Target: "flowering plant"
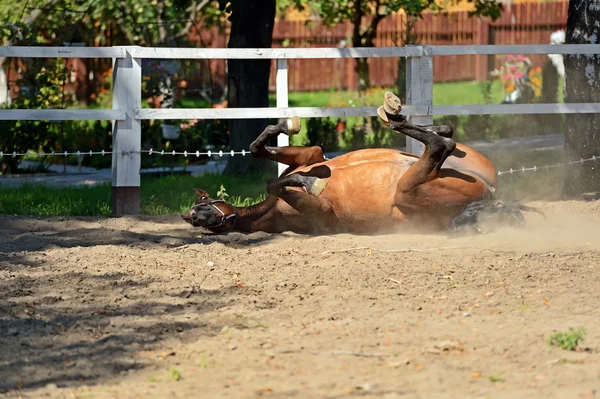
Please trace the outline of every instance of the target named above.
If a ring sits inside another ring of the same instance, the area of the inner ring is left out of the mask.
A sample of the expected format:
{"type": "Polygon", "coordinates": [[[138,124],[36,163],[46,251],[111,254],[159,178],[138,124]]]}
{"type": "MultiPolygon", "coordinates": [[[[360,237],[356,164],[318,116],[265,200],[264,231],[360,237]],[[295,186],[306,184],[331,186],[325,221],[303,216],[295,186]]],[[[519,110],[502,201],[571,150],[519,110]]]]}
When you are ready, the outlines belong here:
{"type": "Polygon", "coordinates": [[[502,67],[492,72],[492,76],[500,78],[505,94],[509,94],[517,90],[531,89],[533,96],[526,102],[533,102],[536,98],[541,96],[542,86],[541,67],[533,68],[530,59],[522,55],[507,55],[506,59],[502,67]]]}

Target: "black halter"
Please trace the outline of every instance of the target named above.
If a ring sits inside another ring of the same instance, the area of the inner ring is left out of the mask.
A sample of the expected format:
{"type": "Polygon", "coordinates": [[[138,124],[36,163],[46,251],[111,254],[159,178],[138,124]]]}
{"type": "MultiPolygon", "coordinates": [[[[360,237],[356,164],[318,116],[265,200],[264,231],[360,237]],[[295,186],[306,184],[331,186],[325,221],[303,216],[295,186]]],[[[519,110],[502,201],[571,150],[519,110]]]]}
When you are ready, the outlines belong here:
{"type": "Polygon", "coordinates": [[[214,228],[222,226],[229,219],[233,218],[233,224],[232,229],[235,229],[236,217],[239,216],[236,208],[232,205],[223,200],[214,200],[209,202],[197,204],[196,206],[209,206],[213,208],[221,214],[221,219],[219,223],[215,225],[209,226],[202,226],[208,228],[214,228]],[[223,203],[232,206],[233,210],[232,214],[227,215],[219,208],[214,205],[217,203],[223,203]]]}

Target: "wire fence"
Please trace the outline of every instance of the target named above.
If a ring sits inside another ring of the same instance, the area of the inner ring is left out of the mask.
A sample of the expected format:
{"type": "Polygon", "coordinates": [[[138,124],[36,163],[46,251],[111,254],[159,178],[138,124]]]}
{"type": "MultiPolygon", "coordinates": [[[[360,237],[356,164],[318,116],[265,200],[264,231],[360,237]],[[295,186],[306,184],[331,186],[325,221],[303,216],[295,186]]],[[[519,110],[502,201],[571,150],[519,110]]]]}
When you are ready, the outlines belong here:
{"type": "Polygon", "coordinates": [[[554,168],[566,166],[570,166],[578,164],[582,164],[586,162],[593,161],[595,162],[600,159],[600,156],[594,156],[585,159],[583,158],[577,161],[572,161],[560,163],[549,165],[528,167],[528,168],[524,167],[516,169],[512,169],[504,171],[499,171],[497,176],[502,176],[507,174],[511,174],[522,172],[527,172],[532,171],[534,172],[548,170],[554,168]]]}
{"type": "MultiPolygon", "coordinates": [[[[117,152],[109,151],[82,151],[70,152],[66,151],[62,152],[29,152],[25,153],[11,152],[4,152],[0,151],[0,160],[4,157],[24,157],[28,156],[49,157],[60,157],[75,156],[79,157],[99,155],[103,156],[122,155],[145,154],[159,156],[172,156],[197,157],[206,156],[210,158],[214,156],[230,156],[232,157],[238,155],[245,156],[251,153],[246,150],[236,151],[232,150],[226,151],[221,150],[217,151],[193,151],[171,151],[148,149],[150,150],[132,151],[121,151],[117,152]]],[[[512,175],[516,173],[529,172],[547,171],[554,168],[586,163],[591,161],[596,162],[600,160],[600,156],[591,156],[593,157],[578,160],[540,166],[513,168],[506,170],[497,172],[497,176],[512,175]]]]}
{"type": "Polygon", "coordinates": [[[4,157],[20,157],[31,156],[46,157],[87,156],[100,155],[104,156],[109,155],[128,155],[137,154],[160,155],[165,155],[190,157],[194,156],[198,157],[202,156],[206,156],[210,157],[215,156],[220,156],[218,157],[240,155],[245,156],[251,153],[245,150],[239,151],[225,151],[221,150],[217,151],[169,151],[148,149],[150,150],[132,151],[121,151],[117,152],[101,150],[103,151],[84,151],[70,152],[66,151],[62,152],[37,152],[17,153],[16,151],[12,152],[4,152],[0,151],[0,159],[4,157]]]}

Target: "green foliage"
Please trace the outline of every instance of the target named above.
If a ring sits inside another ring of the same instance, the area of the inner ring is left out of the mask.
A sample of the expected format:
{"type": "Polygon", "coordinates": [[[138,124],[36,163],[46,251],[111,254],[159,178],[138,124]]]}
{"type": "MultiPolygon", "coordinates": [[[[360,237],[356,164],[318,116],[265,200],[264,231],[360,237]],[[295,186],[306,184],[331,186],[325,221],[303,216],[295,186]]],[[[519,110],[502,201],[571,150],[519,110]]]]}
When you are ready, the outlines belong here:
{"type": "Polygon", "coordinates": [[[324,152],[336,151],[339,145],[338,140],[337,119],[333,118],[309,118],[307,124],[307,136],[310,146],[320,146],[324,152]]]}
{"type": "Polygon", "coordinates": [[[173,380],[177,381],[181,380],[181,374],[179,370],[175,369],[170,369],[169,372],[170,375],[173,380]]]}
{"type": "Polygon", "coordinates": [[[219,190],[218,192],[217,190],[217,197],[220,199],[225,200],[229,195],[226,191],[226,189],[223,184],[221,184],[219,190]]]}
{"type": "MultiPolygon", "coordinates": [[[[469,115],[464,128],[467,141],[468,140],[483,140],[490,137],[492,128],[493,128],[491,115],[469,115]]],[[[493,81],[488,80],[480,83],[480,88],[485,104],[490,104],[492,100],[492,87],[493,81]]]]}
{"type": "MultiPolygon", "coordinates": [[[[225,17],[221,1],[187,0],[155,0],[148,2],[129,0],[30,0],[19,2],[0,0],[0,41],[5,45],[62,45],[66,42],[83,42],[86,46],[130,45],[155,46],[159,45],[190,46],[194,44],[188,41],[188,34],[193,28],[199,32],[207,26],[224,23],[225,17]]],[[[31,151],[65,151],[110,149],[110,125],[106,122],[74,122],[52,123],[45,121],[0,121],[0,126],[5,133],[0,137],[0,150],[24,152],[31,151]]],[[[20,78],[14,86],[29,88],[28,92],[23,90],[9,107],[24,109],[63,108],[74,105],[72,99],[65,97],[63,88],[71,71],[66,70],[64,60],[33,59],[24,61],[20,78]]],[[[200,151],[210,144],[221,145],[210,141],[223,131],[223,126],[214,127],[214,121],[192,126],[178,143],[164,142],[160,138],[153,148],[161,149],[172,144],[193,145],[200,151]]],[[[99,92],[93,94],[89,105],[111,109],[111,74],[102,68],[103,74],[96,70],[100,83],[99,92]]],[[[157,82],[165,79],[166,70],[159,64],[152,67],[144,83],[144,91],[154,94],[157,82]]],[[[0,173],[15,173],[21,158],[4,158],[0,162],[0,173]]],[[[193,75],[203,66],[194,61],[182,61],[178,72],[193,75]]],[[[93,157],[83,159],[83,165],[108,166],[111,158],[93,157]]],[[[156,129],[146,129],[145,139],[150,142],[159,135],[152,135],[161,129],[159,124],[156,129]]],[[[8,69],[16,70],[15,59],[8,58],[8,69]]],[[[67,159],[71,164],[75,159],[67,159]]],[[[169,76],[176,80],[178,76],[169,76]]]]}
{"type": "MultiPolygon", "coordinates": [[[[445,1],[443,6],[432,0],[337,0],[333,1],[327,0],[278,0],[277,5],[279,9],[285,9],[289,7],[293,7],[302,10],[307,7],[321,16],[327,24],[335,24],[340,23],[346,20],[354,21],[357,15],[372,15],[377,18],[382,18],[390,14],[403,10],[410,16],[420,18],[426,10],[436,11],[441,10],[446,6],[457,4],[458,0],[445,1]]],[[[493,20],[498,19],[503,9],[503,5],[495,0],[467,0],[467,2],[473,4],[475,9],[469,14],[472,16],[482,16],[489,17],[493,20]]]]}
{"type": "MultiPolygon", "coordinates": [[[[145,2],[133,0],[30,0],[21,4],[8,0],[0,0],[0,17],[5,25],[4,31],[10,30],[12,25],[21,23],[30,27],[40,34],[40,42],[55,43],[75,40],[102,46],[111,44],[138,45],[156,45],[176,42],[180,44],[195,25],[223,24],[225,15],[219,6],[219,1],[183,0],[156,0],[145,2]],[[110,38],[105,34],[112,30],[110,38]]],[[[15,35],[0,31],[7,37],[15,38],[15,35]]]]}
{"type": "MultiPolygon", "coordinates": [[[[168,140],[164,139],[162,135],[162,124],[168,121],[161,121],[156,120],[152,123],[149,121],[142,121],[142,141],[144,149],[152,149],[159,152],[163,150],[168,151],[197,151],[204,152],[208,150],[214,151],[225,150],[228,146],[228,134],[227,136],[228,125],[225,121],[215,120],[169,121],[168,122],[179,124],[180,128],[180,135],[178,139],[168,140]]],[[[154,155],[142,155],[142,167],[145,168],[157,166],[162,167],[168,167],[193,163],[197,164],[204,163],[208,160],[205,156],[198,158],[193,154],[186,158],[184,157],[170,158],[161,157],[154,155]]]]}
{"type": "Polygon", "coordinates": [[[574,351],[578,346],[579,342],[583,341],[586,330],[581,328],[576,330],[570,327],[569,332],[565,333],[556,333],[551,335],[548,340],[548,344],[551,346],[557,346],[565,350],[574,351]]]}
{"type": "Polygon", "coordinates": [[[354,150],[365,148],[366,144],[366,132],[363,126],[358,124],[346,129],[343,133],[343,138],[346,148],[354,150]]]}
{"type": "MultiPolygon", "coordinates": [[[[24,70],[16,83],[21,91],[19,97],[9,105],[3,104],[4,109],[31,109],[62,108],[71,103],[72,99],[65,96],[62,89],[68,75],[65,65],[61,60],[52,60],[34,59],[28,62],[31,67],[24,70]]],[[[53,123],[46,121],[21,120],[17,121],[1,120],[0,125],[0,150],[6,153],[14,151],[24,153],[31,150],[35,152],[48,152],[54,150],[54,144],[62,130],[60,123],[53,123]]],[[[16,173],[22,158],[18,157],[2,157],[0,161],[0,174],[16,173]]]]}

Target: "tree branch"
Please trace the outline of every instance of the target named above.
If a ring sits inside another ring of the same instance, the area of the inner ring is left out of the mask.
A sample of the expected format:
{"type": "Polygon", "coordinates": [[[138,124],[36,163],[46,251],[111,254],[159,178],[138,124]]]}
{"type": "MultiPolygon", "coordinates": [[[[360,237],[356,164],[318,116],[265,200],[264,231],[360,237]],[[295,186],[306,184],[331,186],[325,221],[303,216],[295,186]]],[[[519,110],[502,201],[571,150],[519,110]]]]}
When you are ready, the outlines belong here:
{"type": "Polygon", "coordinates": [[[199,12],[210,3],[210,0],[202,0],[199,4],[193,3],[186,11],[190,11],[190,17],[183,29],[174,36],[177,38],[187,36],[193,26],[195,26],[195,22],[197,13],[199,12]]]}
{"type": "Polygon", "coordinates": [[[375,6],[373,20],[371,24],[363,33],[361,38],[361,42],[364,47],[373,47],[373,42],[376,36],[379,23],[388,15],[386,14],[379,14],[378,10],[381,4],[381,0],[377,0],[375,6]]]}
{"type": "MultiPolygon", "coordinates": [[[[126,20],[128,13],[127,4],[125,0],[121,0],[120,3],[121,4],[122,18],[121,18],[117,21],[120,22],[116,25],[122,27],[127,26],[135,26],[132,24],[128,24],[126,20]]],[[[129,43],[135,43],[134,35],[132,33],[129,29],[121,28],[120,31],[124,34],[126,38],[129,43]]]]}
{"type": "Polygon", "coordinates": [[[161,44],[165,43],[167,36],[167,29],[165,28],[163,15],[164,17],[164,3],[160,0],[157,5],[157,24],[159,36],[158,41],[161,44]]]}

